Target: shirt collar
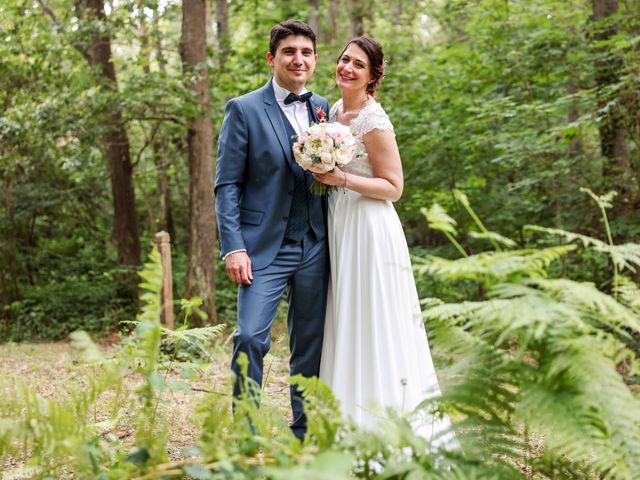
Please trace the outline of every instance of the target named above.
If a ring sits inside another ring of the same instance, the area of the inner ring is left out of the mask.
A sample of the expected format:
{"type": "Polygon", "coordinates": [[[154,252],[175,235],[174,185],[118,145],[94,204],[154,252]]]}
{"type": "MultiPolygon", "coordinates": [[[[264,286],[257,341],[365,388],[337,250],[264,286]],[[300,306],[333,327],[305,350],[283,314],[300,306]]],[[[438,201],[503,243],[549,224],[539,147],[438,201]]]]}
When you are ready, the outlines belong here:
{"type": "MultiPolygon", "coordinates": [[[[272,84],[276,100],[278,103],[283,104],[285,99],[291,92],[278,84],[274,75],[273,79],[272,84]]],[[[298,94],[302,94],[307,92],[307,89],[303,87],[302,91],[298,94]]]]}

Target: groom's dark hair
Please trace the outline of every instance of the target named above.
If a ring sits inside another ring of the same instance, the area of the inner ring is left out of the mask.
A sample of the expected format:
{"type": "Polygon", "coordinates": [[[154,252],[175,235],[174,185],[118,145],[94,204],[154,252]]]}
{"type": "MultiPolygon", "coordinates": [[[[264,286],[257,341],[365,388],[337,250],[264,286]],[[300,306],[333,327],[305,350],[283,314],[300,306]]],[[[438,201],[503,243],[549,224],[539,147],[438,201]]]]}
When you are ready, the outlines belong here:
{"type": "Polygon", "coordinates": [[[293,20],[289,19],[279,23],[272,28],[270,36],[269,52],[275,56],[279,43],[285,38],[291,35],[302,36],[309,38],[312,41],[314,53],[316,50],[316,35],[309,25],[299,20],[293,20]]]}

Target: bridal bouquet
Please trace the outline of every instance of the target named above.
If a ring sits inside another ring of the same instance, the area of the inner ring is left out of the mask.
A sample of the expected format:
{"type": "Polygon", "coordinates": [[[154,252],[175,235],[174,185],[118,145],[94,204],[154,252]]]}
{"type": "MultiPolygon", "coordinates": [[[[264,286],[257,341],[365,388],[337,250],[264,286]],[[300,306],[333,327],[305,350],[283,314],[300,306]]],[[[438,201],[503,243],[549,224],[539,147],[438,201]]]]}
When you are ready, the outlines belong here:
{"type": "MultiPolygon", "coordinates": [[[[314,124],[298,137],[297,141],[293,146],[293,152],[295,160],[303,169],[316,173],[324,173],[331,172],[335,167],[348,164],[356,155],[357,145],[349,127],[337,122],[314,124]]],[[[310,189],[315,194],[322,195],[326,193],[327,186],[315,180],[310,189]]]]}

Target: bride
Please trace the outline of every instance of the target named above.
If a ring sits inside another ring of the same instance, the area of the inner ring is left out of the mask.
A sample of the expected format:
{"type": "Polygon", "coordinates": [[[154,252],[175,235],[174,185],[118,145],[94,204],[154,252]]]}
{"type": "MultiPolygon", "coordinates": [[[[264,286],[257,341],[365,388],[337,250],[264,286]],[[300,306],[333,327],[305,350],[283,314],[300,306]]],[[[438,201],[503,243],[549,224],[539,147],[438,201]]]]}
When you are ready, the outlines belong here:
{"type": "MultiPolygon", "coordinates": [[[[391,407],[410,413],[425,399],[440,395],[438,384],[423,323],[407,245],[400,221],[392,203],[401,197],[403,186],[402,165],[391,122],[382,107],[375,99],[375,91],[384,75],[384,58],[381,46],[371,38],[359,37],[350,41],[337,60],[336,82],[343,95],[331,108],[329,119],[349,126],[363,153],[346,166],[314,177],[320,182],[337,187],[330,196],[328,225],[331,272],[320,373],[320,378],[330,386],[339,402],[344,415],[362,427],[373,428],[381,421],[375,407],[391,407]]],[[[433,418],[423,415],[412,423],[417,432],[438,446],[454,448],[457,444],[446,418],[433,418]]]]}

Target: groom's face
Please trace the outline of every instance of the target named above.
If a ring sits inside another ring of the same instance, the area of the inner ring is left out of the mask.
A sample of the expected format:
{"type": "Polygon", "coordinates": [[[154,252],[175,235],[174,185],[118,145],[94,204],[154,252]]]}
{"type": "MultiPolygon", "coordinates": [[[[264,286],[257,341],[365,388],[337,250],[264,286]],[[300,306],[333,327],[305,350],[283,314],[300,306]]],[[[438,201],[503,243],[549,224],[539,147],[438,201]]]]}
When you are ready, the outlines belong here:
{"type": "Polygon", "coordinates": [[[267,55],[268,61],[274,72],[274,76],[278,84],[286,89],[295,93],[299,93],[302,89],[313,73],[317,59],[317,55],[314,50],[312,41],[308,37],[297,35],[289,35],[280,41],[276,49],[275,55],[270,52],[267,55]]]}

